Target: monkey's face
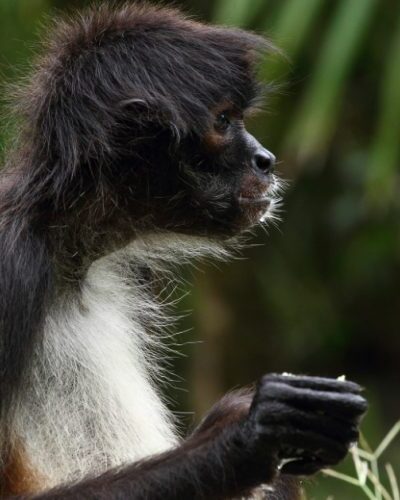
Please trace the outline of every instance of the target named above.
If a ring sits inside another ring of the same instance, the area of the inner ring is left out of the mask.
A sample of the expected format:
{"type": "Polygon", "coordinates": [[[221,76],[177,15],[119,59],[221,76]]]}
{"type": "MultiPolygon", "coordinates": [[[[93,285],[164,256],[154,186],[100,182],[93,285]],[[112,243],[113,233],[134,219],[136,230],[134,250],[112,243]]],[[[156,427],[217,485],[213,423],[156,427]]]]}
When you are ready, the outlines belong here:
{"type": "Polygon", "coordinates": [[[118,191],[123,191],[133,227],[140,223],[140,231],[165,230],[190,234],[227,238],[273,216],[278,200],[279,183],[274,173],[275,156],[262,146],[246,129],[244,123],[247,110],[229,102],[211,108],[202,133],[189,133],[176,143],[170,129],[149,129],[147,135],[141,132],[141,136],[147,138],[140,144],[133,142],[132,155],[128,155],[119,171],[126,172],[120,179],[118,191]]]}
{"type": "Polygon", "coordinates": [[[246,112],[232,104],[224,103],[213,110],[211,122],[199,145],[198,152],[199,163],[186,167],[194,178],[192,194],[193,200],[202,208],[205,215],[204,226],[210,230],[223,231],[229,234],[245,229],[272,216],[277,202],[278,180],[273,174],[274,170],[275,158],[273,154],[262,146],[245,128],[244,120],[246,112]]]}
{"type": "MultiPolygon", "coordinates": [[[[202,135],[190,134],[180,141],[178,148],[168,143],[165,148],[168,162],[164,170],[160,171],[161,160],[153,157],[151,163],[157,167],[148,166],[146,177],[146,193],[153,199],[146,204],[151,208],[153,221],[160,228],[188,233],[225,237],[233,235],[273,216],[278,200],[277,196],[279,184],[274,173],[275,156],[262,146],[245,128],[244,121],[246,112],[229,103],[224,103],[211,110],[209,120],[202,135]]],[[[154,146],[157,151],[163,142],[163,134],[159,134],[154,146]]]]}

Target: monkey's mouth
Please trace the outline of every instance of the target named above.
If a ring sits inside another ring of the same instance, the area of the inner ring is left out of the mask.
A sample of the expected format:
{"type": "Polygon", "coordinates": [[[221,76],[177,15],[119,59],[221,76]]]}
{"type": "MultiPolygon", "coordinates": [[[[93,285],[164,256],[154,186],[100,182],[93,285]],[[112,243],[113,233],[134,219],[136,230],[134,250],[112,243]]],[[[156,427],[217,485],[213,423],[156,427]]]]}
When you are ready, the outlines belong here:
{"type": "Polygon", "coordinates": [[[239,196],[238,201],[240,205],[259,207],[263,209],[264,209],[268,208],[271,203],[271,197],[267,196],[263,195],[265,196],[253,197],[239,196]]]}
{"type": "Polygon", "coordinates": [[[260,179],[255,176],[251,176],[245,178],[238,193],[237,200],[240,206],[246,210],[267,210],[273,201],[277,182],[274,176],[270,176],[266,179],[260,179]]]}
{"type": "Polygon", "coordinates": [[[268,183],[257,181],[254,184],[254,178],[249,180],[251,185],[244,183],[237,196],[237,202],[242,214],[244,224],[251,226],[260,222],[263,223],[269,220],[275,220],[279,219],[278,215],[281,200],[280,193],[282,189],[282,183],[274,175],[268,183]]]}
{"type": "Polygon", "coordinates": [[[240,195],[238,198],[238,202],[247,221],[246,225],[250,224],[251,226],[267,219],[271,210],[273,206],[273,199],[265,193],[261,195],[247,196],[240,195]]]}

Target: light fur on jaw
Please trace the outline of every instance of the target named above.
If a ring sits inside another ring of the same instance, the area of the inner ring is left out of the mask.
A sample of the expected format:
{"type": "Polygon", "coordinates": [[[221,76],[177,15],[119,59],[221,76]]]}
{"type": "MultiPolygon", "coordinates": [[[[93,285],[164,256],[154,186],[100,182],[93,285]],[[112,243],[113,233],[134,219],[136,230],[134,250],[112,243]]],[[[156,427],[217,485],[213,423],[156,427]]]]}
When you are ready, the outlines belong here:
{"type": "Polygon", "coordinates": [[[273,177],[273,181],[268,189],[267,194],[268,198],[270,198],[270,203],[267,209],[260,219],[260,223],[269,223],[267,222],[277,223],[281,220],[280,213],[281,208],[282,204],[282,193],[286,186],[286,182],[275,175],[273,177]]]}

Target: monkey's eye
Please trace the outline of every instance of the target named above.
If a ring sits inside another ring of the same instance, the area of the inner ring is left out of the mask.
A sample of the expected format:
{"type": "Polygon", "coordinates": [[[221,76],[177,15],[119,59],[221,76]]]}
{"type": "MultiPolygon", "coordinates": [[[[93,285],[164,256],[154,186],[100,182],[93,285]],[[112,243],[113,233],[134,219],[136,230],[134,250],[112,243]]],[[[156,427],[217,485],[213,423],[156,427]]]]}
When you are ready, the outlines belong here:
{"type": "Polygon", "coordinates": [[[224,132],[228,129],[231,124],[231,121],[229,115],[225,112],[221,112],[223,113],[218,114],[215,121],[214,125],[215,129],[219,132],[224,132]]]}

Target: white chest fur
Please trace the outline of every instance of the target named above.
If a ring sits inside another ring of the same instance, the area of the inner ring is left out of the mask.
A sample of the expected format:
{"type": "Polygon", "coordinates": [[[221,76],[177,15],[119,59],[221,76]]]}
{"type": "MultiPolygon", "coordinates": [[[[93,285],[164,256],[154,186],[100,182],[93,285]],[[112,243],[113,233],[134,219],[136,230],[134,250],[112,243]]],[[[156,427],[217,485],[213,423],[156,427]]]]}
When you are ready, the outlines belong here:
{"type": "Polygon", "coordinates": [[[115,260],[108,258],[93,264],[78,298],[61,301],[47,317],[41,354],[35,359],[33,383],[19,402],[13,426],[17,437],[22,442],[31,465],[45,480],[49,487],[70,480],[76,480],[90,473],[103,472],[111,467],[134,461],[148,455],[165,450],[176,442],[171,416],[166,409],[152,383],[149,366],[154,362],[145,333],[145,319],[160,313],[155,304],[146,299],[146,294],[126,281],[115,260]]]}

